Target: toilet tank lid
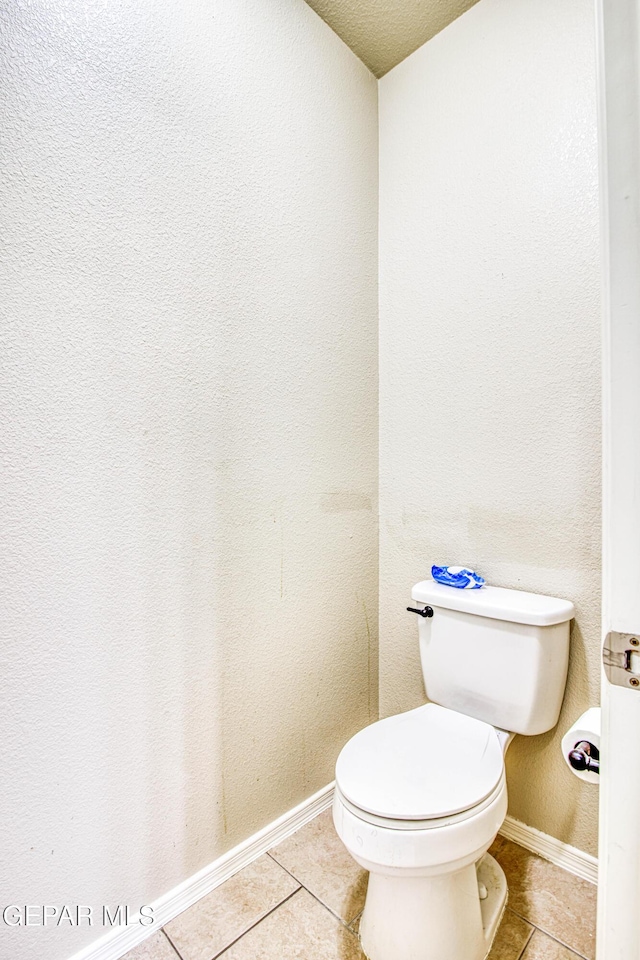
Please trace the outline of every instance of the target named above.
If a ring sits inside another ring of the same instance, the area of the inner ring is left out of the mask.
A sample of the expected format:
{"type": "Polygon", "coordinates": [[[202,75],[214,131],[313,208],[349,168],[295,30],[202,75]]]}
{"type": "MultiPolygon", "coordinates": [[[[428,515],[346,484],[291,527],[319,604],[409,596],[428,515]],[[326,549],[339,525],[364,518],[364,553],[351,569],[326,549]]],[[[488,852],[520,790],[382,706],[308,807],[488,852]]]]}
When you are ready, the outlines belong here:
{"type": "Polygon", "coordinates": [[[558,624],[571,620],[574,616],[574,605],[569,601],[557,598],[493,586],[485,586],[480,589],[461,589],[440,584],[432,580],[426,580],[415,584],[411,594],[413,600],[437,607],[516,623],[543,626],[558,624]]]}

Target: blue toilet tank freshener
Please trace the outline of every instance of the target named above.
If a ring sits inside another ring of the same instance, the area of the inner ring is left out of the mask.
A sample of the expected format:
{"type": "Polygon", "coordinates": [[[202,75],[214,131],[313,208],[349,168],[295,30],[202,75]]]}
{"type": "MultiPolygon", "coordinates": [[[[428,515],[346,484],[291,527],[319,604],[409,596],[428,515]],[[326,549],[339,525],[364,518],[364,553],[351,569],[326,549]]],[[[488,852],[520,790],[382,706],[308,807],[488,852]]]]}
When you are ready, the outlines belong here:
{"type": "Polygon", "coordinates": [[[431,569],[432,576],[434,580],[442,584],[462,589],[479,589],[485,584],[485,580],[475,572],[465,567],[457,566],[443,566],[433,565],[431,569]]]}

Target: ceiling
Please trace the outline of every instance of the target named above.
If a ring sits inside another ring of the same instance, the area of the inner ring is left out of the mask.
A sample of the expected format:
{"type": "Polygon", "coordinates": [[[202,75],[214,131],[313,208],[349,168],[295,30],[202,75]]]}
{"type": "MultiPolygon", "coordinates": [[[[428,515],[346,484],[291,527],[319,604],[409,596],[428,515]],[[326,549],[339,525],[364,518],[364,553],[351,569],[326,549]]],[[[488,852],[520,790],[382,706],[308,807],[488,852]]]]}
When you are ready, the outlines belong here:
{"type": "Polygon", "coordinates": [[[379,78],[472,6],[478,0],[307,0],[308,3],[369,68],[379,78]]]}

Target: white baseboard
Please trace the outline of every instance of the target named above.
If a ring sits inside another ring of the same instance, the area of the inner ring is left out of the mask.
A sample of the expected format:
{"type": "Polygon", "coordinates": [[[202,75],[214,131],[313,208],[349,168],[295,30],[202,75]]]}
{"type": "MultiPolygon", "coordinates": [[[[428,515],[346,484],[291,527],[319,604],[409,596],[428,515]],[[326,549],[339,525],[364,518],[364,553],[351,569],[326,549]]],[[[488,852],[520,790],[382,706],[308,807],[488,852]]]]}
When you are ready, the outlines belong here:
{"type": "Polygon", "coordinates": [[[598,882],[598,861],[595,857],[519,821],[507,815],[500,832],[501,835],[573,874],[594,884],[598,882]]]}
{"type": "MultiPolygon", "coordinates": [[[[310,821],[317,815],[331,807],[335,783],[331,783],[306,800],[152,903],[154,919],[153,926],[142,926],[133,917],[130,926],[116,928],[74,955],[70,960],[118,960],[186,909],[310,821]]],[[[501,835],[573,874],[592,883],[597,883],[598,863],[596,858],[512,818],[507,816],[500,831],[501,835]]]]}
{"type": "Polygon", "coordinates": [[[70,960],[118,960],[190,906],[276,845],[291,835],[332,804],[334,784],[331,783],[306,800],[152,903],[154,922],[151,926],[139,925],[137,917],[133,917],[129,926],[116,928],[74,955],[70,960]]]}

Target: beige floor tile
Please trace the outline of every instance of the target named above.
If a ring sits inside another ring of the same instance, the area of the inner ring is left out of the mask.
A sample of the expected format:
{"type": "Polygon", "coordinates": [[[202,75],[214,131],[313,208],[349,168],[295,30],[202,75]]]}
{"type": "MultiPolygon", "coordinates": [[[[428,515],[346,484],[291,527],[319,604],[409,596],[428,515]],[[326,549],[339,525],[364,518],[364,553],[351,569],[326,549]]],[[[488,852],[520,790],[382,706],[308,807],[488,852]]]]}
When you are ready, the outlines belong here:
{"type": "Polygon", "coordinates": [[[487,852],[495,858],[504,843],[504,839],[501,835],[497,835],[489,849],[487,852]]]}
{"type": "Polygon", "coordinates": [[[183,960],[211,960],[296,890],[300,885],[269,857],[264,855],[224,883],[165,926],[166,933],[183,960]]]}
{"type": "Polygon", "coordinates": [[[540,931],[535,931],[523,955],[522,960],[579,960],[578,956],[572,951],[546,935],[540,931]]]}
{"type": "Polygon", "coordinates": [[[505,839],[495,852],[495,857],[505,871],[509,890],[509,907],[516,913],[589,960],[594,960],[595,949],[596,887],[531,853],[514,843],[505,839]]]}
{"type": "Polygon", "coordinates": [[[519,960],[523,950],[532,935],[534,928],[507,908],[497,933],[491,950],[487,960],[519,960]]]}
{"type": "Polygon", "coordinates": [[[221,956],[220,960],[365,960],[356,937],[323,906],[305,890],[300,890],[232,946],[221,956]]]}
{"type": "Polygon", "coordinates": [[[127,954],[122,960],[179,960],[178,955],[173,948],[162,931],[159,931],[127,954]]]}
{"type": "Polygon", "coordinates": [[[368,875],[352,859],[337,836],[333,824],[331,811],[328,810],[313,820],[299,831],[269,852],[274,859],[294,875],[311,892],[347,923],[351,922],[363,908],[368,875]]]}

